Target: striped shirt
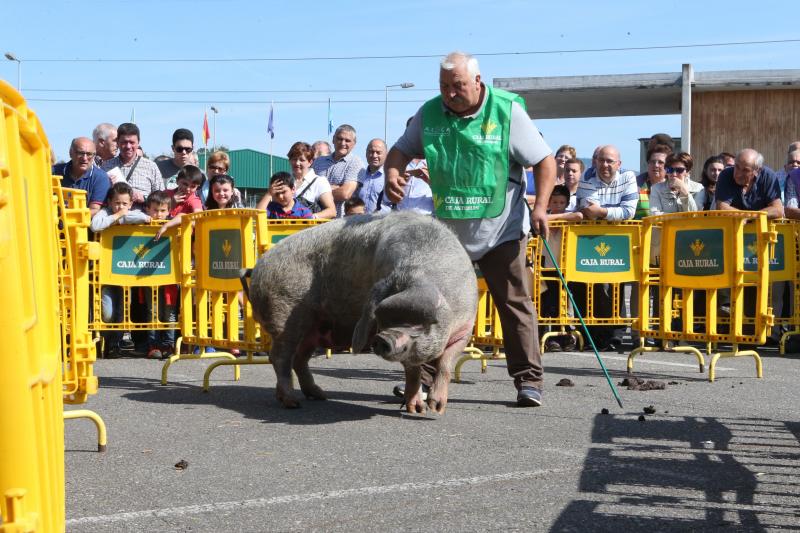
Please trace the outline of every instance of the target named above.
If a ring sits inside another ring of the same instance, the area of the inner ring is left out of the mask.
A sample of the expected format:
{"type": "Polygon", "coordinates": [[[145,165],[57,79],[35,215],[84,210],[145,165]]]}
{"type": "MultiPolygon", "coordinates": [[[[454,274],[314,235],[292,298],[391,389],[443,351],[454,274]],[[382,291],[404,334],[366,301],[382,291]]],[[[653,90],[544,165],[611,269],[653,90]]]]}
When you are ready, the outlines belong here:
{"type": "MultiPolygon", "coordinates": [[[[136,165],[130,177],[127,181],[132,188],[139,191],[143,195],[145,199],[154,191],[160,191],[165,189],[165,184],[158,166],[152,161],[143,157],[138,157],[139,162],[136,165]]],[[[117,155],[103,164],[103,170],[108,171],[118,167],[123,179],[127,178],[137,158],[124,165],[117,155]]],[[[137,207],[144,204],[136,204],[135,207],[137,207]]]]}
{"type": "Polygon", "coordinates": [[[634,215],[639,198],[639,192],[635,173],[628,171],[621,173],[617,172],[612,181],[608,185],[598,177],[594,176],[582,179],[579,184],[577,195],[579,210],[585,207],[590,203],[596,203],[608,210],[606,220],[615,221],[632,219],[634,215]]]}
{"type": "MultiPolygon", "coordinates": [[[[352,151],[345,156],[337,161],[332,155],[325,156],[315,159],[313,165],[313,170],[317,175],[325,177],[332,186],[340,186],[347,182],[354,182],[358,181],[359,173],[365,166],[361,159],[352,151]]],[[[337,214],[337,218],[341,218],[344,214],[344,201],[335,203],[337,214]]]]}

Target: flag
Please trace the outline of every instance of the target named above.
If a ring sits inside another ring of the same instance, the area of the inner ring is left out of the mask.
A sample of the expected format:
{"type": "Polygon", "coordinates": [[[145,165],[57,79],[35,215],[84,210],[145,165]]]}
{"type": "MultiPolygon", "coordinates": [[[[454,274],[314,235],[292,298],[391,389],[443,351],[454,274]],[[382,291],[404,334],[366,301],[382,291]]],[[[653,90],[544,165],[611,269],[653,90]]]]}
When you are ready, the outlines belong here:
{"type": "Polygon", "coordinates": [[[206,147],[210,138],[210,132],[207,117],[207,112],[204,112],[204,118],[202,132],[203,142],[206,147]]]}
{"type": "Polygon", "coordinates": [[[331,101],[329,97],[328,102],[328,125],[327,123],[328,131],[328,135],[331,135],[333,131],[332,119],[331,114],[331,101]]]}
{"type": "Polygon", "coordinates": [[[269,118],[268,125],[268,132],[270,135],[270,139],[274,139],[275,134],[274,129],[274,125],[273,120],[274,116],[273,111],[273,107],[271,103],[269,118]]]}

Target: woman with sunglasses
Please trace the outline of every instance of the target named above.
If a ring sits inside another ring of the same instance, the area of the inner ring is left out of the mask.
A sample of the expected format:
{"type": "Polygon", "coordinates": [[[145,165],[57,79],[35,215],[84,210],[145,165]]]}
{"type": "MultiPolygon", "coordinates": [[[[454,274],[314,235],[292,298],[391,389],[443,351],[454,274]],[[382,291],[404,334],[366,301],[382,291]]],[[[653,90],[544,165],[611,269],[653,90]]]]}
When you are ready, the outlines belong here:
{"type": "Polygon", "coordinates": [[[703,186],[689,177],[693,166],[693,158],[687,153],[681,152],[668,155],[665,162],[666,179],[652,186],[650,194],[650,214],[655,215],[660,214],[698,210],[695,196],[703,190],[703,186]]]}

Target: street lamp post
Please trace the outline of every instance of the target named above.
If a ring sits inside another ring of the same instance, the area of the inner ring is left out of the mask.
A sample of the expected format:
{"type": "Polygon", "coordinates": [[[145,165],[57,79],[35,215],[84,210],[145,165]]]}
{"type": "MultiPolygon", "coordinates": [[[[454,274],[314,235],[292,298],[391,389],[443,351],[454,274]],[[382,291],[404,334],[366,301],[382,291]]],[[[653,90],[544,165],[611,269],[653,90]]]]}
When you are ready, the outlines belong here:
{"type": "Polygon", "coordinates": [[[14,54],[10,52],[6,52],[4,55],[7,60],[17,62],[18,68],[18,78],[17,89],[21,94],[21,60],[17,58],[14,54]]]}
{"type": "Polygon", "coordinates": [[[211,106],[210,108],[213,113],[213,131],[212,150],[216,152],[216,118],[218,111],[218,110],[215,106],[211,106]]]}
{"type": "Polygon", "coordinates": [[[385,101],[384,140],[388,145],[388,96],[389,88],[395,87],[399,87],[405,89],[414,87],[414,83],[410,82],[404,82],[404,83],[388,85],[385,86],[385,101]]]}

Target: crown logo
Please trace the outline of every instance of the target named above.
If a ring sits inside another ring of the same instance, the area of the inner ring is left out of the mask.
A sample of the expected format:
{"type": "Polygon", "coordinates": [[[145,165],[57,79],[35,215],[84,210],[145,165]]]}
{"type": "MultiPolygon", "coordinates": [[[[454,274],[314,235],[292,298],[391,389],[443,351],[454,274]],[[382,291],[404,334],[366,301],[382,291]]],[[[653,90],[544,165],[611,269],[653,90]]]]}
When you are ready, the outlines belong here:
{"type": "Polygon", "coordinates": [[[751,242],[751,243],[747,245],[747,249],[751,254],[755,255],[757,252],[757,246],[755,242],[751,242]]]}
{"type": "Polygon", "coordinates": [[[148,249],[145,243],[142,243],[137,246],[133,247],[133,251],[136,257],[141,258],[147,253],[148,249]]]}
{"type": "Polygon", "coordinates": [[[601,257],[605,257],[605,256],[611,249],[612,248],[605,243],[606,242],[602,242],[594,248],[601,257]]]}
{"type": "Polygon", "coordinates": [[[225,257],[227,257],[231,254],[232,247],[231,243],[226,239],[223,243],[222,248],[223,254],[224,252],[225,257]]]}
{"type": "Polygon", "coordinates": [[[696,257],[698,257],[702,252],[704,248],[704,246],[703,242],[698,239],[696,239],[690,246],[691,249],[696,257]]]}
{"type": "Polygon", "coordinates": [[[492,133],[492,132],[498,125],[490,120],[481,125],[481,128],[484,133],[484,135],[488,135],[492,133]]]}

